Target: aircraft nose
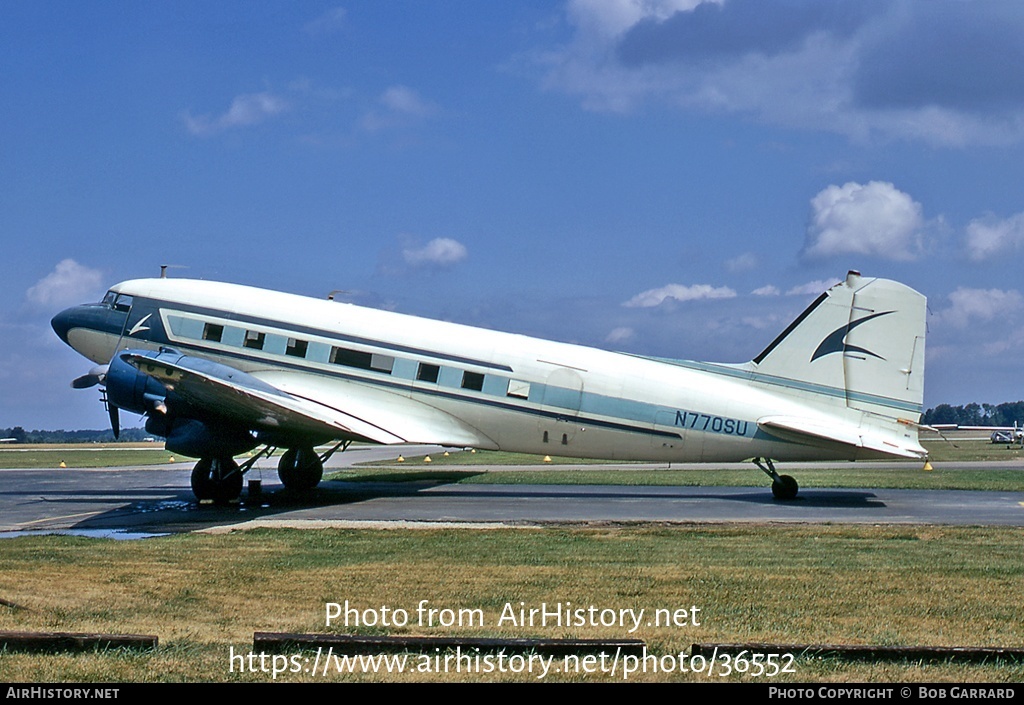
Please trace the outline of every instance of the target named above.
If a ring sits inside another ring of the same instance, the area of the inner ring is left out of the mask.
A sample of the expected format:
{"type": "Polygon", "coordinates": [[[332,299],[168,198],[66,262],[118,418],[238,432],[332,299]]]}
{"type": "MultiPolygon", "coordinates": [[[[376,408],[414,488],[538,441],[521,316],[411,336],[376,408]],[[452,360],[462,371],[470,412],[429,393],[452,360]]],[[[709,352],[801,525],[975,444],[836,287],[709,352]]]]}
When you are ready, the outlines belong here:
{"type": "Polygon", "coordinates": [[[70,344],[68,340],[68,333],[74,324],[76,306],[64,310],[55,315],[51,320],[51,325],[54,331],[65,344],[70,344]]]}

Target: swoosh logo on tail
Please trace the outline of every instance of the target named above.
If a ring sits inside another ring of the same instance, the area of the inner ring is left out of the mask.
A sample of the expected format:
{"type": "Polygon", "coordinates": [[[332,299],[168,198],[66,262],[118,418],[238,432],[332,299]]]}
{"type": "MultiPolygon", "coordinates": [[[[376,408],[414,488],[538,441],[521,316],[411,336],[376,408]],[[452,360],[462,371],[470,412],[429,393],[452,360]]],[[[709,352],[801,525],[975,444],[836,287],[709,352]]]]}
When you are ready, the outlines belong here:
{"type": "Polygon", "coordinates": [[[838,352],[858,352],[881,359],[885,359],[879,355],[866,349],[852,345],[848,345],[845,341],[845,337],[856,327],[873,319],[893,313],[894,311],[876,313],[859,319],[837,329],[827,336],[819,345],[811,357],[811,362],[821,357],[838,352]]]}

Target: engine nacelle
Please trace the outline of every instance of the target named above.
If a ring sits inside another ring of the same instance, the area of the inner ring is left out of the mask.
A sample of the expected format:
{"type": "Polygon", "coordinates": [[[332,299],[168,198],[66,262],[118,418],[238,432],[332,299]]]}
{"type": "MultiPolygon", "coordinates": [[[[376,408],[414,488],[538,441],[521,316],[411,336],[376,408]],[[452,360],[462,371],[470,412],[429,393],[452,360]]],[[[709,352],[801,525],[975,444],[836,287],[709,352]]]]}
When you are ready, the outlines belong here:
{"type": "MultiPolygon", "coordinates": [[[[149,434],[166,438],[165,448],[174,453],[197,458],[220,458],[233,456],[249,451],[257,445],[257,438],[245,427],[204,414],[199,414],[185,404],[157,380],[141,371],[120,357],[126,352],[151,358],[154,365],[163,360],[227,379],[249,377],[238,370],[210,361],[185,356],[174,350],[163,348],[158,352],[122,351],[114,355],[109,364],[105,382],[108,403],[116,407],[147,415],[146,429],[149,434]],[[193,415],[203,415],[201,420],[193,415]]],[[[249,384],[255,386],[268,387],[254,378],[249,384]]]]}
{"type": "Polygon", "coordinates": [[[120,352],[113,356],[108,366],[104,383],[108,402],[119,408],[138,413],[148,413],[165,401],[167,394],[165,387],[156,380],[144,374],[120,357],[120,352]]]}
{"type": "MultiPolygon", "coordinates": [[[[186,456],[200,458],[219,458],[235,456],[250,450],[257,445],[256,438],[248,431],[238,426],[219,424],[184,418],[169,420],[167,433],[163,434],[166,438],[165,447],[168,451],[186,456]]],[[[146,429],[151,429],[148,422],[146,429]]]]}

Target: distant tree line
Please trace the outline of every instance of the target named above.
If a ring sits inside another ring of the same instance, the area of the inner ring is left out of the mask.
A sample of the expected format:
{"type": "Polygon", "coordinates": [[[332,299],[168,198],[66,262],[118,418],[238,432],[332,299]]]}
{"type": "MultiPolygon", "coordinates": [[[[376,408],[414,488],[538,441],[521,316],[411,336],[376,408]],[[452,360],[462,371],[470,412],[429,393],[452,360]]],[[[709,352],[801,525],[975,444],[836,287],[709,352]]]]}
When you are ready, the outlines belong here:
{"type": "Polygon", "coordinates": [[[1024,401],[1002,403],[997,405],[972,403],[959,406],[953,406],[946,404],[941,404],[926,411],[922,418],[922,423],[927,425],[944,424],[956,424],[962,426],[1012,426],[1016,425],[1024,426],[1024,401]]]}
{"type": "MultiPolygon", "coordinates": [[[[19,426],[11,428],[0,428],[0,438],[7,439],[14,439],[12,443],[106,443],[115,442],[111,429],[101,430],[39,430],[27,431],[19,426]]],[[[120,431],[119,442],[138,442],[150,437],[143,428],[127,428],[120,431]]]]}

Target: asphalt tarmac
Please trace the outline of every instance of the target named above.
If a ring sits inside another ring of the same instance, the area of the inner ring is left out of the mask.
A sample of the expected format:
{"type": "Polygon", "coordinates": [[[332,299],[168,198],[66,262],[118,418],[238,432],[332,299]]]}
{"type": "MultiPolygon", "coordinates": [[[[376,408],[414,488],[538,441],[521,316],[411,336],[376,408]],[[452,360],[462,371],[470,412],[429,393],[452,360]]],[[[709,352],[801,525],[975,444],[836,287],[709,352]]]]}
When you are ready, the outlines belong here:
{"type": "MultiPolygon", "coordinates": [[[[189,486],[191,464],[93,469],[0,469],[0,537],[30,532],[57,532],[123,538],[196,530],[223,531],[262,526],[327,527],[479,526],[651,522],[682,523],[786,522],[797,523],[983,525],[1024,526],[1024,492],[801,488],[798,498],[788,502],[774,501],[767,481],[752,467],[752,482],[764,479],[763,487],[595,486],[541,485],[463,485],[434,481],[395,483],[324,482],[312,493],[298,495],[281,487],[270,460],[263,471],[253,470],[247,479],[263,478],[259,494],[244,490],[239,504],[224,506],[197,503],[189,486]]],[[[395,449],[359,447],[334,456],[327,469],[378,459],[395,458],[395,449]]],[[[436,447],[403,448],[407,456],[441,451],[436,447]]],[[[787,464],[786,469],[799,478],[799,464],[787,464]]]]}

